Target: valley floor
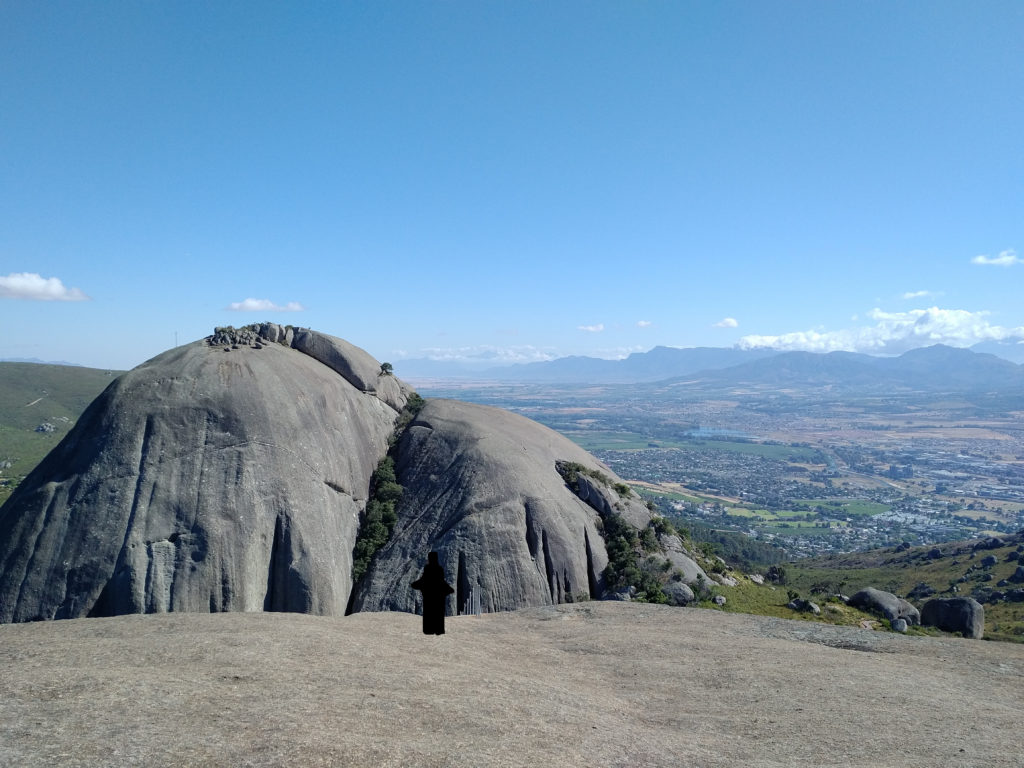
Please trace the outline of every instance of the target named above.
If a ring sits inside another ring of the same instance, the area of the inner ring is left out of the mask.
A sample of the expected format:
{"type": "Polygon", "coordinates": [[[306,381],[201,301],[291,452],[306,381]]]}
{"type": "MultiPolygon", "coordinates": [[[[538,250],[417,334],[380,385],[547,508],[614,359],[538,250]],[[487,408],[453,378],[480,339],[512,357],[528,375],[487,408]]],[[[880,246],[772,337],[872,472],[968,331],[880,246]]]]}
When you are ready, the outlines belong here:
{"type": "Polygon", "coordinates": [[[1024,753],[1019,737],[1024,645],[901,635],[798,621],[641,604],[593,602],[477,617],[449,618],[444,637],[422,636],[419,616],[370,612],[338,619],[289,614],[149,615],[0,626],[0,764],[25,766],[530,766],[942,766],[1020,766],[1024,753]]]}

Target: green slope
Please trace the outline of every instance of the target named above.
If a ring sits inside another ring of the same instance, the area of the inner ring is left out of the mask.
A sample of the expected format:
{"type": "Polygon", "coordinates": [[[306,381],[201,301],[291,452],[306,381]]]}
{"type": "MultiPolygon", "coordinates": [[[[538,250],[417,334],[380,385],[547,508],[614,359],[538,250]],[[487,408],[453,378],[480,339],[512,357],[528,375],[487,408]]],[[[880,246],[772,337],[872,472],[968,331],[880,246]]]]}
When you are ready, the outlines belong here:
{"type": "Polygon", "coordinates": [[[91,401],[122,372],[71,366],[25,363],[0,362],[0,503],[6,500],[13,489],[67,433],[91,401]],[[54,431],[36,431],[41,424],[53,425],[54,431]]]}
{"type": "Polygon", "coordinates": [[[920,608],[929,597],[917,597],[912,594],[915,587],[923,583],[935,590],[933,597],[973,596],[985,605],[985,638],[1024,642],[1024,603],[988,599],[991,592],[1003,593],[1023,587],[1022,583],[1012,582],[1006,586],[999,586],[1000,582],[1011,579],[1019,566],[1023,565],[1024,533],[1000,536],[1002,545],[989,547],[981,539],[910,548],[902,551],[890,548],[804,560],[786,564],[787,586],[812,599],[837,591],[849,595],[863,588],[871,586],[906,597],[920,608]],[[994,565],[982,565],[990,555],[996,560],[994,565]]]}

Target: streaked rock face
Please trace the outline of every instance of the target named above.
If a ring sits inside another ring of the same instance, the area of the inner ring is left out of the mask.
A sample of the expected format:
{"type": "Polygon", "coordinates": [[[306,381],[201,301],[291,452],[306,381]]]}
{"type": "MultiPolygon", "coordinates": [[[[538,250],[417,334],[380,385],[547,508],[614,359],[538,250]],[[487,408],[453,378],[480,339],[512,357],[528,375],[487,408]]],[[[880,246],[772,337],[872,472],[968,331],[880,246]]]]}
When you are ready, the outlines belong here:
{"type": "MultiPolygon", "coordinates": [[[[486,612],[566,602],[583,597],[599,597],[604,590],[601,574],[608,562],[597,510],[570,490],[556,468],[557,461],[574,461],[611,476],[610,471],[565,437],[537,423],[503,410],[450,400],[429,400],[400,441],[397,462],[398,480],[406,488],[398,510],[399,520],[393,538],[379,553],[353,599],[353,610],[414,610],[417,595],[407,585],[417,577],[430,550],[438,551],[449,581],[457,590],[449,611],[461,613],[472,591],[486,612]]],[[[624,503],[623,513],[650,520],[650,514],[639,500],[624,503]]],[[[594,499],[598,508],[611,501],[594,499]]]]}
{"type": "Polygon", "coordinates": [[[388,438],[408,390],[393,376],[376,376],[380,365],[367,353],[330,336],[303,330],[295,334],[267,325],[268,333],[249,339],[203,340],[166,352],[119,378],[89,407],[71,433],[20,486],[0,511],[0,618],[2,622],[160,611],[280,610],[342,615],[351,591],[351,555],[373,468],[386,452],[388,438]],[[299,338],[309,354],[290,347],[299,338]]]}

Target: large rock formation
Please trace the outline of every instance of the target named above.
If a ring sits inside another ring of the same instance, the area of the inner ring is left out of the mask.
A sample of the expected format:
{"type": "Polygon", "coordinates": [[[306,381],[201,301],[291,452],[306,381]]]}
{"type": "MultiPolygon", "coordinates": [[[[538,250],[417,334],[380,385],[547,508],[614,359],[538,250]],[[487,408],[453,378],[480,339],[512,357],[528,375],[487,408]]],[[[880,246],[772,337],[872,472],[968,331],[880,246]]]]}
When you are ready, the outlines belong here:
{"type": "Polygon", "coordinates": [[[926,602],[921,610],[921,624],[928,626],[934,626],[945,631],[962,633],[965,638],[982,639],[984,632],[984,607],[972,598],[957,597],[955,598],[934,598],[926,602]]]}
{"type": "Polygon", "coordinates": [[[352,550],[372,471],[386,451],[388,438],[408,390],[392,376],[378,375],[381,367],[369,354],[331,336],[268,324],[240,331],[219,328],[213,337],[168,351],[119,378],[92,403],[69,435],[26,479],[0,511],[0,622],[163,611],[282,610],[343,614],[350,595],[352,550]]]}
{"type": "Polygon", "coordinates": [[[353,610],[414,610],[416,594],[408,585],[417,578],[427,551],[437,551],[456,591],[454,609],[461,613],[472,591],[486,612],[600,597],[604,589],[601,575],[608,561],[601,530],[601,513],[616,512],[637,525],[647,524],[651,514],[635,496],[623,498],[594,479],[581,474],[578,494],[571,491],[556,465],[572,461],[610,479],[610,471],[562,435],[525,418],[499,409],[449,400],[430,400],[404,433],[397,452],[397,478],[406,489],[398,509],[399,522],[393,539],[380,551],[353,599],[353,610]]]}
{"type": "Polygon", "coordinates": [[[850,605],[868,611],[880,614],[891,622],[902,619],[911,625],[920,625],[920,613],[917,608],[907,601],[891,593],[873,588],[866,588],[854,594],[849,601],[850,605]]]}
{"type": "Polygon", "coordinates": [[[457,593],[448,609],[461,609],[470,596],[487,612],[602,597],[608,556],[602,534],[604,520],[623,520],[637,529],[650,522],[650,511],[603,465],[559,433],[506,411],[447,400],[428,401],[391,451],[404,492],[398,505],[395,531],[357,586],[352,583],[353,554],[377,465],[386,454],[411,390],[362,350],[342,340],[308,330],[265,324],[240,329],[218,328],[211,337],[164,353],[119,378],[90,405],[75,427],[0,509],[0,622],[170,611],[298,611],[335,616],[351,610],[416,609],[411,588],[429,551],[438,550],[457,593]]]}

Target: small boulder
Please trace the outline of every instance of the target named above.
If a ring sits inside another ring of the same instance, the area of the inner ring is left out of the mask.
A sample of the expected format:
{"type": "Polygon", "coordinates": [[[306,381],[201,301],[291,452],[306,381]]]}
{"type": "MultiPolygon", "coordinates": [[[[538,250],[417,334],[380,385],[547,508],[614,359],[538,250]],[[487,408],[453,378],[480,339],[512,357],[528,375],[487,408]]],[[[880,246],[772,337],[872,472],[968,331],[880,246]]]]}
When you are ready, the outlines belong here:
{"type": "Polygon", "coordinates": [[[1024,566],[1018,566],[1014,574],[1009,577],[1009,581],[1013,583],[1024,583],[1024,566]]]}
{"type": "Polygon", "coordinates": [[[989,555],[982,559],[981,564],[982,567],[989,568],[995,566],[998,562],[998,558],[994,555],[989,555]]]}
{"type": "Polygon", "coordinates": [[[936,547],[931,549],[928,553],[928,558],[933,560],[937,559],[941,559],[943,555],[939,548],[936,547]]]}
{"type": "Polygon", "coordinates": [[[989,549],[995,549],[1004,545],[1004,541],[1000,538],[996,537],[991,537],[983,541],[976,543],[973,548],[976,550],[989,549]]]}
{"type": "Polygon", "coordinates": [[[1005,593],[1005,599],[1009,602],[1021,603],[1024,602],[1024,589],[1020,588],[1011,590],[1005,593]]]}
{"type": "Polygon", "coordinates": [[[748,577],[750,580],[752,582],[759,585],[763,585],[765,581],[765,577],[760,574],[749,574],[748,577]]]}
{"type": "Polygon", "coordinates": [[[905,619],[900,618],[890,623],[893,630],[898,632],[903,633],[907,632],[908,625],[905,619]]]}
{"type": "Polygon", "coordinates": [[[811,613],[814,615],[820,615],[821,611],[820,607],[818,605],[811,601],[800,598],[796,598],[786,605],[787,607],[794,611],[811,613]]]}
{"type": "Polygon", "coordinates": [[[671,605],[680,606],[685,606],[695,602],[695,595],[692,589],[686,584],[680,581],[671,581],[663,585],[662,589],[667,596],[671,605]]]}
{"type": "Polygon", "coordinates": [[[721,606],[725,605],[727,601],[725,597],[721,595],[716,595],[713,599],[714,604],[721,606]]]}
{"type": "Polygon", "coordinates": [[[881,614],[891,622],[899,618],[904,618],[910,624],[920,624],[920,613],[913,605],[891,593],[873,588],[866,588],[855,593],[850,599],[850,605],[867,611],[881,614]]]}
{"type": "Polygon", "coordinates": [[[958,597],[959,598],[934,598],[926,602],[921,612],[921,621],[923,625],[936,627],[947,632],[960,632],[966,637],[976,639],[982,638],[984,630],[984,607],[974,599],[958,597]]]}
{"type": "Polygon", "coordinates": [[[908,597],[919,600],[932,596],[936,593],[936,589],[924,582],[920,582],[908,593],[908,597]]]}

